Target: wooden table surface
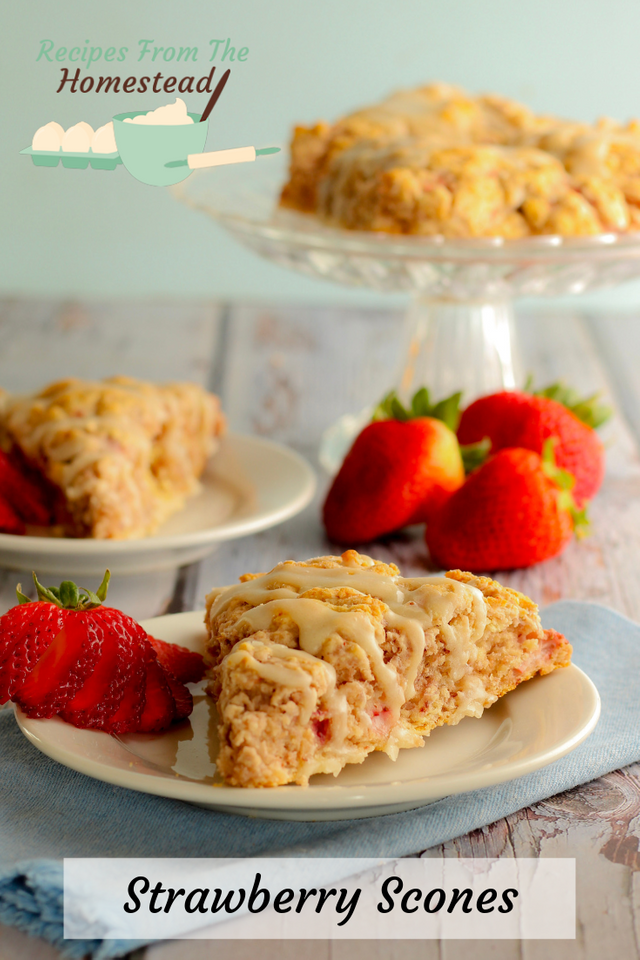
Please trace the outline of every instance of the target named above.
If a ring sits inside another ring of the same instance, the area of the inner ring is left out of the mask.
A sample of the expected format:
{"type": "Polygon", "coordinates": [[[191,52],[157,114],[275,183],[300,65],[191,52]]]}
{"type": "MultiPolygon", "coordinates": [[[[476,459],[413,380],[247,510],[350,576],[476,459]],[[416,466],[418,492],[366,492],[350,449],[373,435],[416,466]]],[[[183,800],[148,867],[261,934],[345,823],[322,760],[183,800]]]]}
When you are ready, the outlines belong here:
{"type": "MultiPolygon", "coordinates": [[[[202,607],[204,594],[212,585],[233,582],[242,572],[268,569],[280,560],[334,552],[319,524],[319,505],[328,480],[317,465],[317,449],[323,431],[342,414],[356,411],[379,398],[393,380],[398,359],[399,313],[320,308],[168,303],[66,303],[6,301],[0,303],[0,385],[11,391],[28,391],[62,376],[100,377],[120,373],[151,379],[193,379],[219,392],[232,429],[285,442],[306,455],[319,471],[318,497],[302,514],[273,530],[225,544],[202,563],[176,571],[113,581],[109,600],[137,618],[202,607]]],[[[543,606],[560,598],[597,600],[640,622],[640,317],[633,316],[548,312],[518,316],[525,365],[540,386],[562,377],[585,392],[600,388],[617,411],[604,433],[608,459],[606,480],[591,509],[593,532],[589,539],[571,544],[561,557],[528,570],[496,575],[543,606]]],[[[427,856],[576,857],[578,921],[576,941],[478,941],[472,945],[476,960],[625,958],[640,956],[640,763],[524,810],[492,825],[423,853],[427,856]]],[[[346,942],[264,942],[259,947],[260,958],[295,958],[303,950],[314,960],[329,958],[414,960],[461,960],[471,949],[465,941],[346,942]]],[[[256,957],[255,942],[167,942],[135,953],[136,960],[242,960],[256,957]]],[[[373,557],[397,562],[406,575],[424,575],[432,569],[420,531],[411,531],[369,547],[373,557]]],[[[8,927],[0,927],[0,960],[47,960],[60,956],[55,950],[8,927]]],[[[0,611],[13,605],[15,583],[25,575],[0,571],[0,611]]]]}

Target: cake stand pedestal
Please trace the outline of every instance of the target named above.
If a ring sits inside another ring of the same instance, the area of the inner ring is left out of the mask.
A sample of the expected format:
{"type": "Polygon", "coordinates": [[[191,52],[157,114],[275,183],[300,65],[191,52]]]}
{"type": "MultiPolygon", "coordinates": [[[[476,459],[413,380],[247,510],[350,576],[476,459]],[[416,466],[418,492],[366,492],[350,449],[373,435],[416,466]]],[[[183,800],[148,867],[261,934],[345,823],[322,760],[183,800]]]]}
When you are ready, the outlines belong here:
{"type": "Polygon", "coordinates": [[[418,295],[412,300],[406,314],[404,347],[401,352],[402,361],[395,378],[395,385],[400,395],[407,401],[423,384],[428,386],[434,398],[440,399],[462,389],[466,398],[474,398],[497,388],[514,389],[522,382],[522,368],[517,340],[513,307],[510,301],[462,301],[418,295]]]}

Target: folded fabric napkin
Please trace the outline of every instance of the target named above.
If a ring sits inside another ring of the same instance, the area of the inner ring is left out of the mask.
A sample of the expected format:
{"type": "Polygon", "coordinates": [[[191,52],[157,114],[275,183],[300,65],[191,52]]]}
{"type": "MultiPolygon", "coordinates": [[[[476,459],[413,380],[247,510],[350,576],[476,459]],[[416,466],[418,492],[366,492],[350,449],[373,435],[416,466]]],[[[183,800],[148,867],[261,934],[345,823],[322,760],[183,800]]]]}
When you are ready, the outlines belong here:
{"type": "Polygon", "coordinates": [[[532,774],[498,786],[450,797],[413,811],[360,820],[312,823],[258,820],[215,813],[180,802],[134,792],[99,782],[63,767],[38,752],[20,733],[10,710],[0,714],[0,758],[3,773],[0,783],[0,921],[49,940],[73,958],[91,954],[96,960],[120,956],[140,944],[132,941],[64,941],[62,937],[62,857],[213,857],[280,856],[317,857],[397,857],[412,854],[479,828],[529,805],[640,759],[640,704],[634,679],[640,664],[640,626],[598,604],[562,601],[543,610],[543,624],[563,632],[574,645],[573,661],[595,681],[602,699],[602,714],[596,730],[584,744],[564,758],[532,774]]]}

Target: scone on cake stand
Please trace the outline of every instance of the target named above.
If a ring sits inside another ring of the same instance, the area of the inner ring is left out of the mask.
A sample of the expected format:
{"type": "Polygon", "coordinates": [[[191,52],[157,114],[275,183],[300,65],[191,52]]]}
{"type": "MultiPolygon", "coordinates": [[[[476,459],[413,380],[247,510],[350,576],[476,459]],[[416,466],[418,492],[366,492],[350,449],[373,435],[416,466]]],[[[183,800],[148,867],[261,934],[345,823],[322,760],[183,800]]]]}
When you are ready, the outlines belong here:
{"type": "MultiPolygon", "coordinates": [[[[427,384],[436,400],[462,389],[466,401],[500,388],[513,389],[523,382],[523,365],[517,341],[513,302],[518,297],[563,296],[612,287],[640,276],[640,233],[610,233],[581,237],[550,235],[521,238],[446,239],[439,236],[414,236],[340,229],[326,226],[316,216],[278,207],[278,197],[287,178],[286,151],[266,167],[230,167],[196,172],[189,180],[172,188],[174,195],[189,206],[213,217],[243,244],[273,262],[311,276],[385,292],[408,292],[411,297],[402,332],[404,345],[399,366],[381,390],[395,388],[405,400],[419,387],[427,384]]],[[[361,421],[352,416],[344,418],[328,431],[320,456],[325,466],[336,466],[361,421]]]]}

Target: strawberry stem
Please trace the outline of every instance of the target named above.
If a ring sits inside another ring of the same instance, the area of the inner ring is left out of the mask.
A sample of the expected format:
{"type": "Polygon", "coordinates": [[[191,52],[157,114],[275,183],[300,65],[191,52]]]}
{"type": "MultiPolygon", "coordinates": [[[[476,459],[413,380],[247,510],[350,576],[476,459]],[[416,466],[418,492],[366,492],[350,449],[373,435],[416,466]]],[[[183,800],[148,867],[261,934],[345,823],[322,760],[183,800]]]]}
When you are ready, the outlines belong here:
{"type": "Polygon", "coordinates": [[[558,442],[558,438],[554,436],[548,438],[544,441],[542,453],[542,468],[545,473],[558,487],[562,491],[570,492],[575,485],[575,477],[569,472],[557,466],[555,459],[555,446],[558,442]]]}
{"type": "Polygon", "coordinates": [[[408,408],[398,398],[396,391],[392,391],[385,395],[375,409],[372,417],[373,421],[393,419],[403,422],[418,418],[426,418],[439,419],[455,433],[460,419],[460,401],[462,393],[458,392],[434,404],[431,401],[429,390],[425,387],[421,387],[414,395],[408,408]]]}
{"type": "Polygon", "coordinates": [[[20,605],[31,602],[29,597],[26,596],[22,591],[21,584],[18,584],[16,590],[18,601],[20,605]]]}
{"type": "Polygon", "coordinates": [[[465,475],[467,475],[484,464],[489,454],[492,444],[489,437],[486,437],[476,443],[459,446],[465,471],[465,475]]]}
{"type": "Polygon", "coordinates": [[[570,513],[573,521],[574,532],[578,538],[582,538],[588,534],[590,525],[586,505],[580,510],[573,497],[572,492],[575,485],[575,477],[570,472],[558,467],[555,461],[554,448],[558,441],[558,437],[550,437],[544,442],[542,454],[542,468],[544,472],[558,488],[558,507],[570,513]]]}
{"type": "Polygon", "coordinates": [[[585,397],[581,397],[579,392],[562,381],[555,382],[542,390],[533,391],[533,378],[530,373],[525,384],[524,392],[536,396],[549,398],[562,404],[584,423],[592,429],[596,429],[609,420],[613,412],[612,408],[600,401],[601,393],[597,392],[585,397]]]}
{"type": "MultiPolygon", "coordinates": [[[[104,577],[96,594],[85,588],[79,588],[73,581],[63,581],[59,587],[45,587],[39,582],[34,571],[32,575],[37,593],[37,600],[54,604],[61,608],[71,610],[86,610],[95,608],[100,606],[106,598],[110,576],[110,571],[106,570],[104,577]]],[[[30,599],[22,592],[21,584],[19,584],[16,591],[19,604],[30,603],[30,599]]]]}

